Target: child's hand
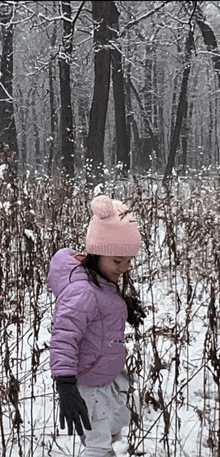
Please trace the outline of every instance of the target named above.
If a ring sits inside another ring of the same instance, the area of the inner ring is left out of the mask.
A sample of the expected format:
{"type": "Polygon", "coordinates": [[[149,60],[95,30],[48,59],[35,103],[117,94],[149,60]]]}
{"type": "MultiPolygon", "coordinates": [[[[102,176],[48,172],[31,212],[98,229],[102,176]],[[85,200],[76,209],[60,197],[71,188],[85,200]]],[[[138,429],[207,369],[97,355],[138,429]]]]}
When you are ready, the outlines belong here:
{"type": "Polygon", "coordinates": [[[127,320],[129,324],[137,328],[138,328],[141,323],[142,326],[144,322],[143,320],[146,316],[146,315],[143,310],[139,304],[139,299],[136,297],[128,296],[130,297],[125,297],[124,300],[127,306],[128,317],[127,320]]]}
{"type": "Polygon", "coordinates": [[[65,429],[65,418],[67,423],[68,429],[68,435],[73,435],[73,422],[74,422],[76,430],[79,436],[83,436],[83,431],[81,421],[82,420],[84,426],[87,430],[91,430],[91,426],[88,415],[88,410],[85,402],[83,398],[82,398],[76,385],[77,379],[73,377],[72,378],[64,377],[57,377],[56,380],[57,390],[59,395],[60,405],[60,423],[61,429],[65,429]]]}

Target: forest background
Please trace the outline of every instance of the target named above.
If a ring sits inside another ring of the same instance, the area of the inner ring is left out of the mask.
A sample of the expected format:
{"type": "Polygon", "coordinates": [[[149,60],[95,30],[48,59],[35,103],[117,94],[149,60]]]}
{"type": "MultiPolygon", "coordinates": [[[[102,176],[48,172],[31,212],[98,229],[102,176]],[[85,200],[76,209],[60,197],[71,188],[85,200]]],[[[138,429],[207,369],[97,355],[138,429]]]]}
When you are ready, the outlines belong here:
{"type": "Polygon", "coordinates": [[[168,178],[174,167],[178,173],[184,174],[187,169],[199,169],[219,166],[219,86],[220,82],[219,31],[220,2],[216,1],[111,2],[37,1],[0,1],[1,34],[0,38],[1,54],[0,94],[0,141],[14,151],[19,162],[19,171],[52,175],[62,170],[71,177],[78,176],[89,162],[96,174],[99,163],[110,169],[120,162],[125,170],[141,173],[151,170],[168,178]]]}
{"type": "Polygon", "coordinates": [[[138,332],[127,324],[125,338],[129,352],[127,367],[132,380],[128,394],[128,403],[131,414],[129,429],[123,435],[125,447],[120,454],[177,457],[220,457],[220,354],[219,349],[220,279],[219,92],[220,75],[219,30],[220,2],[202,1],[121,2],[27,1],[0,1],[0,142],[0,431],[0,452],[3,457],[77,456],[80,442],[75,435],[71,442],[59,428],[58,400],[51,378],[49,363],[50,330],[55,300],[48,291],[46,279],[50,257],[60,248],[69,247],[85,253],[85,235],[91,215],[90,200],[104,190],[96,184],[105,184],[105,192],[110,196],[127,202],[138,221],[142,237],[142,246],[139,255],[131,269],[131,275],[147,317],[138,332]]]}

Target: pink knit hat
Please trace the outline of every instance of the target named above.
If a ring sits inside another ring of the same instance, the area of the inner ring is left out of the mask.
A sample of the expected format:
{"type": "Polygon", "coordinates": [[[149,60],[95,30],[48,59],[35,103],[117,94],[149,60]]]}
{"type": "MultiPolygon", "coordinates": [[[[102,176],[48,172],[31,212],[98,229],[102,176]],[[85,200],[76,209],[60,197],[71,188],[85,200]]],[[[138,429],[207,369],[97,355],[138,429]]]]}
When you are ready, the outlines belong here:
{"type": "Polygon", "coordinates": [[[101,195],[92,200],[91,205],[94,215],[89,224],[86,239],[86,247],[87,253],[108,256],[136,256],[139,250],[141,238],[137,224],[133,219],[130,213],[123,217],[122,216],[124,212],[128,210],[127,206],[120,201],[116,200],[112,200],[107,196],[101,195]]]}

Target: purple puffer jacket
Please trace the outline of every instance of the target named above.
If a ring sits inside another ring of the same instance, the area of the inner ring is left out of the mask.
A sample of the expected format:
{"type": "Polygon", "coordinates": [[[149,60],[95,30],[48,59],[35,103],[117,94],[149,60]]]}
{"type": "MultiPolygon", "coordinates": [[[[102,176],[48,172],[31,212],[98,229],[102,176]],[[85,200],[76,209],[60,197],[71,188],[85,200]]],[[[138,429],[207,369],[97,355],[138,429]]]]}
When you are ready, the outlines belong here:
{"type": "Polygon", "coordinates": [[[124,333],[127,316],[127,310],[125,302],[118,293],[116,285],[98,276],[101,289],[89,282],[88,277],[84,269],[73,256],[74,252],[67,248],[57,252],[51,259],[48,280],[49,285],[53,293],[57,297],[53,319],[52,336],[50,347],[50,364],[53,377],[62,376],[77,375],[77,384],[92,387],[101,387],[112,382],[122,370],[126,359],[126,352],[124,346],[124,333]]]}

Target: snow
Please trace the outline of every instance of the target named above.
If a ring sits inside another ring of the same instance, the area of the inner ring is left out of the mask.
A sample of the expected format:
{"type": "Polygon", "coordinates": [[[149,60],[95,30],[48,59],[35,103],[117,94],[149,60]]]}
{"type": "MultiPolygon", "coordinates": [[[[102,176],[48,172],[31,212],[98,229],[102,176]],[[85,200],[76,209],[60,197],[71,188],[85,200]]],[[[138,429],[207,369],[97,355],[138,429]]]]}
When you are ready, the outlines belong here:
{"type": "Polygon", "coordinates": [[[6,172],[8,167],[7,166],[6,164],[2,164],[1,166],[0,164],[0,178],[1,180],[4,176],[5,172],[6,172]]]}
{"type": "MultiPolygon", "coordinates": [[[[205,308],[198,303],[194,310],[195,315],[190,333],[193,337],[188,346],[183,344],[181,351],[181,358],[179,384],[175,387],[175,365],[171,363],[172,354],[175,355],[175,347],[169,337],[158,336],[157,346],[161,354],[168,354],[162,358],[167,364],[161,379],[161,383],[165,396],[165,401],[168,406],[174,398],[176,393],[175,389],[179,392],[178,403],[170,408],[171,420],[171,428],[169,434],[169,439],[171,454],[187,457],[208,456],[209,448],[207,448],[208,432],[208,422],[211,416],[211,408],[215,411],[218,406],[217,401],[217,391],[212,381],[211,376],[207,379],[208,405],[205,407],[203,381],[204,374],[203,361],[203,347],[205,335],[207,328],[204,324],[205,308]],[[207,423],[202,424],[199,419],[201,411],[202,416],[207,415],[207,423]],[[185,400],[181,406],[180,402],[181,394],[185,400]],[[176,445],[178,451],[174,454],[176,445]]],[[[23,330],[22,359],[19,376],[21,380],[20,405],[21,415],[23,422],[21,429],[22,441],[27,457],[32,447],[35,457],[46,456],[51,443],[54,430],[54,420],[58,428],[58,403],[56,395],[54,404],[54,395],[49,366],[49,350],[42,352],[36,382],[34,381],[30,370],[31,366],[30,347],[43,349],[46,343],[49,347],[50,337],[51,313],[49,308],[44,314],[41,323],[37,340],[34,335],[32,326],[30,326],[31,316],[27,317],[23,330]],[[24,437],[22,430],[26,430],[24,437]],[[34,398],[31,398],[33,390],[34,398]]],[[[163,415],[160,408],[156,409],[149,404],[142,409],[143,432],[140,436],[146,435],[138,450],[147,451],[149,456],[164,456],[164,449],[161,441],[164,431],[163,415]]],[[[171,297],[172,293],[164,300],[163,285],[156,282],[154,286],[154,293],[157,306],[156,319],[156,324],[163,326],[174,319],[174,306],[171,297]]],[[[68,437],[65,430],[60,430],[49,455],[52,457],[77,455],[82,447],[78,437],[68,437]]],[[[152,316],[150,312],[144,322],[144,330],[148,336],[141,348],[142,357],[145,361],[145,380],[147,380],[153,357],[150,341],[152,322],[152,316]]],[[[127,449],[128,445],[127,441],[128,427],[124,427],[122,435],[122,441],[113,444],[118,457],[128,457],[127,449]]],[[[42,312],[48,304],[48,293],[43,293],[42,298],[42,312]]],[[[142,379],[136,375],[134,385],[141,388],[142,379]]],[[[16,326],[11,325],[10,330],[14,336],[14,342],[16,347],[16,326]]],[[[14,442],[11,457],[17,457],[18,449],[14,442]]],[[[142,291],[147,302],[149,299],[149,293],[144,286],[142,291]]],[[[133,344],[131,340],[127,345],[131,354],[133,348],[133,344]]],[[[180,310],[179,321],[184,318],[184,310],[180,310]]],[[[127,334],[131,332],[131,328],[127,323],[126,330],[127,334]]],[[[136,406],[139,407],[138,395],[136,393],[136,406]]],[[[32,237],[31,230],[25,234],[32,237]]],[[[10,423],[8,439],[10,444],[10,423]]],[[[204,293],[201,302],[205,299],[204,293]]],[[[184,333],[182,329],[182,338],[184,333]]]]}
{"type": "MultiPolygon", "coordinates": [[[[192,291],[190,319],[186,326],[186,320],[189,304],[187,300],[187,272],[179,267],[170,271],[167,249],[160,250],[166,235],[166,229],[162,220],[151,228],[152,236],[152,251],[150,259],[137,268],[139,279],[151,273],[151,283],[136,281],[135,285],[140,291],[147,315],[140,334],[144,335],[140,344],[128,338],[132,333],[130,325],[126,325],[126,342],[130,355],[140,349],[143,366],[139,376],[134,376],[136,410],[141,413],[141,430],[134,433],[132,442],[137,451],[149,457],[163,457],[168,454],[164,446],[164,416],[158,394],[162,391],[166,411],[170,416],[170,427],[167,440],[169,444],[170,457],[208,457],[213,455],[212,439],[216,438],[219,404],[218,387],[213,380],[214,368],[207,359],[207,347],[212,337],[216,339],[217,356],[220,332],[218,327],[215,335],[211,329],[207,313],[210,302],[210,283],[200,275],[199,268],[193,261],[194,256],[199,257],[200,245],[197,252],[191,252],[189,269],[192,291]],[[153,329],[154,329],[159,360],[164,364],[161,370],[155,372],[155,354],[153,348],[153,329]],[[144,394],[151,392],[156,403],[144,402],[141,409],[139,394],[145,388],[144,394]],[[178,334],[171,330],[177,324],[178,334]],[[153,383],[154,374],[158,375],[153,383]]],[[[59,430],[59,412],[57,395],[54,391],[49,365],[50,328],[55,299],[44,289],[40,297],[38,322],[35,313],[35,293],[34,288],[25,292],[26,304],[24,318],[19,331],[15,322],[8,325],[7,330],[0,328],[1,337],[7,333],[10,346],[10,358],[15,361],[12,369],[14,376],[18,368],[18,378],[20,382],[19,407],[23,422],[20,426],[20,436],[24,457],[50,457],[78,456],[81,446],[78,436],[68,437],[66,430],[59,430]],[[33,367],[33,358],[37,368],[35,381],[33,367]]],[[[4,400],[2,404],[6,446],[6,457],[17,457],[19,453],[19,444],[10,419],[13,411],[13,406],[4,400]]],[[[129,457],[127,437],[129,430],[126,426],[122,432],[122,441],[113,444],[118,457],[129,457]]],[[[185,226],[178,227],[177,234],[179,242],[178,247],[184,255],[185,226]]],[[[36,244],[36,236],[33,230],[25,228],[24,235],[36,244]]],[[[12,293],[10,302],[4,311],[9,314],[15,305],[15,297],[12,293]]],[[[207,264],[215,281],[213,264],[208,259],[207,264]]],[[[16,241],[10,247],[12,255],[16,254],[16,241]]],[[[49,234],[45,232],[41,239],[50,239],[49,234]]],[[[188,197],[189,189],[185,187],[185,202],[188,197]]],[[[213,213],[218,223],[218,214],[213,213]]],[[[218,303],[219,292],[215,298],[218,303]]],[[[209,246],[207,238],[207,254],[209,246]]]]}
{"type": "Polygon", "coordinates": [[[95,197],[103,193],[103,186],[101,183],[97,185],[94,189],[94,195],[95,197]]]}
{"type": "Polygon", "coordinates": [[[3,210],[4,210],[7,215],[8,213],[8,212],[11,206],[10,202],[4,202],[3,205],[0,201],[0,209],[3,208],[3,210]]]}
{"type": "Polygon", "coordinates": [[[24,232],[26,236],[34,242],[36,242],[36,238],[32,230],[28,229],[25,229],[24,232]]]}

